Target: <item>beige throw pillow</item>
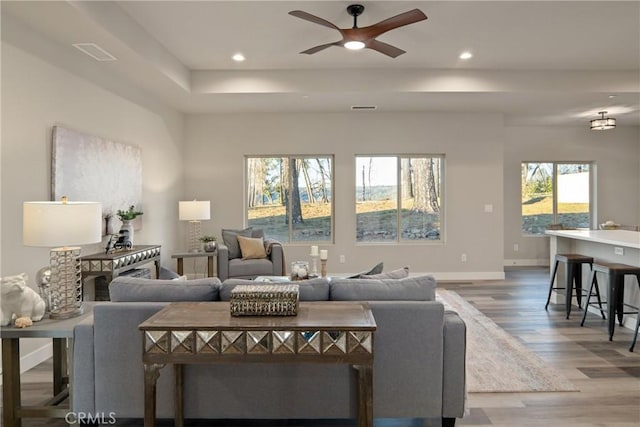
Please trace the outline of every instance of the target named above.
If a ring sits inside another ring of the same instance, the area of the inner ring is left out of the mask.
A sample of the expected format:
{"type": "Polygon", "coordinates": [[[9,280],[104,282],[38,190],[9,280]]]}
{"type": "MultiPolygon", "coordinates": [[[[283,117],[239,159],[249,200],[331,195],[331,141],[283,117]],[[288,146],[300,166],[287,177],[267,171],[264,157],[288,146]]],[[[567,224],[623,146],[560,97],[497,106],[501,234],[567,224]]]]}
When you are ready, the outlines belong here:
{"type": "Polygon", "coordinates": [[[263,238],[253,238],[245,237],[238,235],[237,237],[242,255],[242,259],[261,259],[267,257],[266,251],[264,246],[264,242],[263,238]]]}

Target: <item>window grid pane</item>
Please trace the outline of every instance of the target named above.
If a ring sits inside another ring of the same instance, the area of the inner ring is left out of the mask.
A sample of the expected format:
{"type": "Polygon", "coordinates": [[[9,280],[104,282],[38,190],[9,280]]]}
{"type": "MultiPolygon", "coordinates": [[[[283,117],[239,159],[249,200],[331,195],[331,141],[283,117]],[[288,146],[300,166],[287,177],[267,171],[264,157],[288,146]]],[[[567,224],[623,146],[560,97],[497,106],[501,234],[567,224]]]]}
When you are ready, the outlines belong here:
{"type": "Polygon", "coordinates": [[[440,240],[442,225],[441,216],[442,190],[442,158],[426,156],[356,156],[356,175],[355,180],[356,202],[356,242],[361,243],[440,240]]]}
{"type": "Polygon", "coordinates": [[[557,222],[571,228],[590,228],[590,171],[589,164],[557,164],[557,222]]]}
{"type": "Polygon", "coordinates": [[[332,197],[333,174],[332,157],[316,157],[285,156],[281,157],[247,157],[246,161],[247,191],[247,225],[257,228],[263,228],[265,236],[284,242],[307,241],[332,241],[332,218],[333,214],[332,197]]]}
{"type": "Polygon", "coordinates": [[[591,221],[590,201],[591,191],[591,167],[589,163],[523,162],[521,179],[522,199],[522,230],[524,234],[533,235],[544,235],[546,228],[589,228],[591,221]]]}
{"type": "Polygon", "coordinates": [[[401,159],[401,173],[400,177],[402,197],[401,208],[401,239],[413,241],[424,240],[438,240],[440,236],[441,223],[440,216],[440,208],[441,202],[440,197],[441,159],[430,157],[406,157],[401,159]]]}
{"type": "Polygon", "coordinates": [[[356,164],[356,242],[397,242],[398,211],[397,164],[397,157],[383,156],[357,156],[356,164]]]}

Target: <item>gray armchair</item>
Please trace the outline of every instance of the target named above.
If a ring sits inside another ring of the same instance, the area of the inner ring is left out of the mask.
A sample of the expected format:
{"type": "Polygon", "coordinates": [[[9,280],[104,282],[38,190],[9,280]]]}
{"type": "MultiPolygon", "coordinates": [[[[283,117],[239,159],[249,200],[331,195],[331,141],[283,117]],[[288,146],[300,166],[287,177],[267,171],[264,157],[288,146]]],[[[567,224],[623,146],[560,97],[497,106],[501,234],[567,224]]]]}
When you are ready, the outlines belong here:
{"type": "Polygon", "coordinates": [[[270,239],[264,239],[264,235],[263,230],[248,228],[243,230],[232,230],[222,229],[223,242],[218,244],[217,257],[217,268],[218,278],[223,281],[229,278],[254,278],[258,276],[280,276],[285,275],[284,256],[283,248],[280,242],[270,239]],[[254,259],[243,259],[237,239],[237,236],[256,238],[263,238],[266,254],[266,258],[254,259]]]}

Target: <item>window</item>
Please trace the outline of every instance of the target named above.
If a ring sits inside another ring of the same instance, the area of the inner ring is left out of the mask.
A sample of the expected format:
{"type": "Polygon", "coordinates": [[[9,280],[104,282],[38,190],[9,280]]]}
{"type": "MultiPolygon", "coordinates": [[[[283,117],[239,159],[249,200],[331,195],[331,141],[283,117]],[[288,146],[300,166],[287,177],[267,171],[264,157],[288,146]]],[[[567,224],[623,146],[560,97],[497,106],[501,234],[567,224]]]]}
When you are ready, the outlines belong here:
{"type": "Polygon", "coordinates": [[[436,241],[442,239],[442,200],[443,156],[412,155],[414,156],[356,156],[356,176],[355,180],[356,198],[356,241],[360,243],[377,242],[421,241],[436,241]]]}
{"type": "Polygon", "coordinates": [[[327,242],[332,240],[333,208],[332,199],[333,157],[299,156],[283,156],[281,157],[246,157],[246,168],[247,224],[256,228],[262,228],[267,236],[283,242],[300,242],[305,241],[327,242]]]}
{"type": "Polygon", "coordinates": [[[552,224],[560,224],[564,227],[571,228],[590,228],[591,220],[591,174],[592,168],[590,163],[544,162],[522,162],[522,229],[524,234],[535,235],[543,235],[548,226],[552,224]]]}

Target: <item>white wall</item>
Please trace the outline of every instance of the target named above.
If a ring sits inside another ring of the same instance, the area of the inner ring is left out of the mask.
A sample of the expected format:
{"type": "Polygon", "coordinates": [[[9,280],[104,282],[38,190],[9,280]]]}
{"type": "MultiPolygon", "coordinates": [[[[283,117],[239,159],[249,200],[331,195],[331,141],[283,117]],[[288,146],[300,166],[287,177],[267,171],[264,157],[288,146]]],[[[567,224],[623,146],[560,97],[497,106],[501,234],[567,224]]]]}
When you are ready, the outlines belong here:
{"type": "Polygon", "coordinates": [[[505,127],[504,181],[505,218],[504,231],[505,265],[515,265],[536,263],[547,265],[549,260],[549,241],[547,237],[523,236],[521,230],[521,192],[520,186],[521,172],[521,161],[595,161],[596,181],[596,193],[595,206],[597,224],[611,219],[618,223],[632,225],[640,224],[640,182],[637,174],[640,169],[640,129],[636,127],[621,127],[608,131],[590,131],[586,122],[584,127],[577,128],[547,127],[505,127]],[[514,244],[518,244],[519,251],[514,251],[514,244]]]}
{"type": "MultiPolygon", "coordinates": [[[[329,272],[334,273],[356,272],[383,260],[387,270],[409,265],[411,272],[431,272],[441,279],[502,278],[503,264],[503,125],[501,116],[489,114],[454,114],[357,112],[353,113],[297,114],[230,114],[188,115],[186,122],[186,197],[212,200],[212,220],[203,222],[203,232],[220,236],[221,228],[242,227],[244,218],[243,179],[244,155],[313,154],[335,155],[335,244],[323,246],[329,250],[329,272]],[[445,194],[446,242],[434,244],[383,244],[355,245],[354,221],[355,154],[434,153],[446,155],[445,194]],[[493,204],[493,213],[484,213],[485,204],[493,204]],[[346,255],[346,264],[338,264],[339,254],[346,255]],[[467,263],[460,262],[462,252],[468,255],[467,263]]],[[[292,244],[285,247],[287,260],[308,259],[309,244],[292,244]]]]}
{"type": "MultiPolygon", "coordinates": [[[[1,198],[2,208],[1,275],[11,275],[23,272],[29,273],[31,287],[37,288],[33,279],[37,270],[49,263],[47,248],[25,247],[22,243],[22,202],[30,200],[51,200],[51,134],[53,126],[59,124],[84,132],[139,146],[142,150],[143,184],[142,207],[144,211],[142,231],[136,232],[136,244],[161,244],[163,263],[169,265],[171,252],[175,251],[178,234],[177,203],[183,192],[182,141],[184,118],[178,112],[162,114],[132,102],[34,56],[10,44],[2,42],[2,97],[1,198]]],[[[81,250],[86,254],[102,250],[105,245],[89,245],[81,250]]],[[[27,353],[31,350],[24,347],[23,352],[27,353]]]]}

